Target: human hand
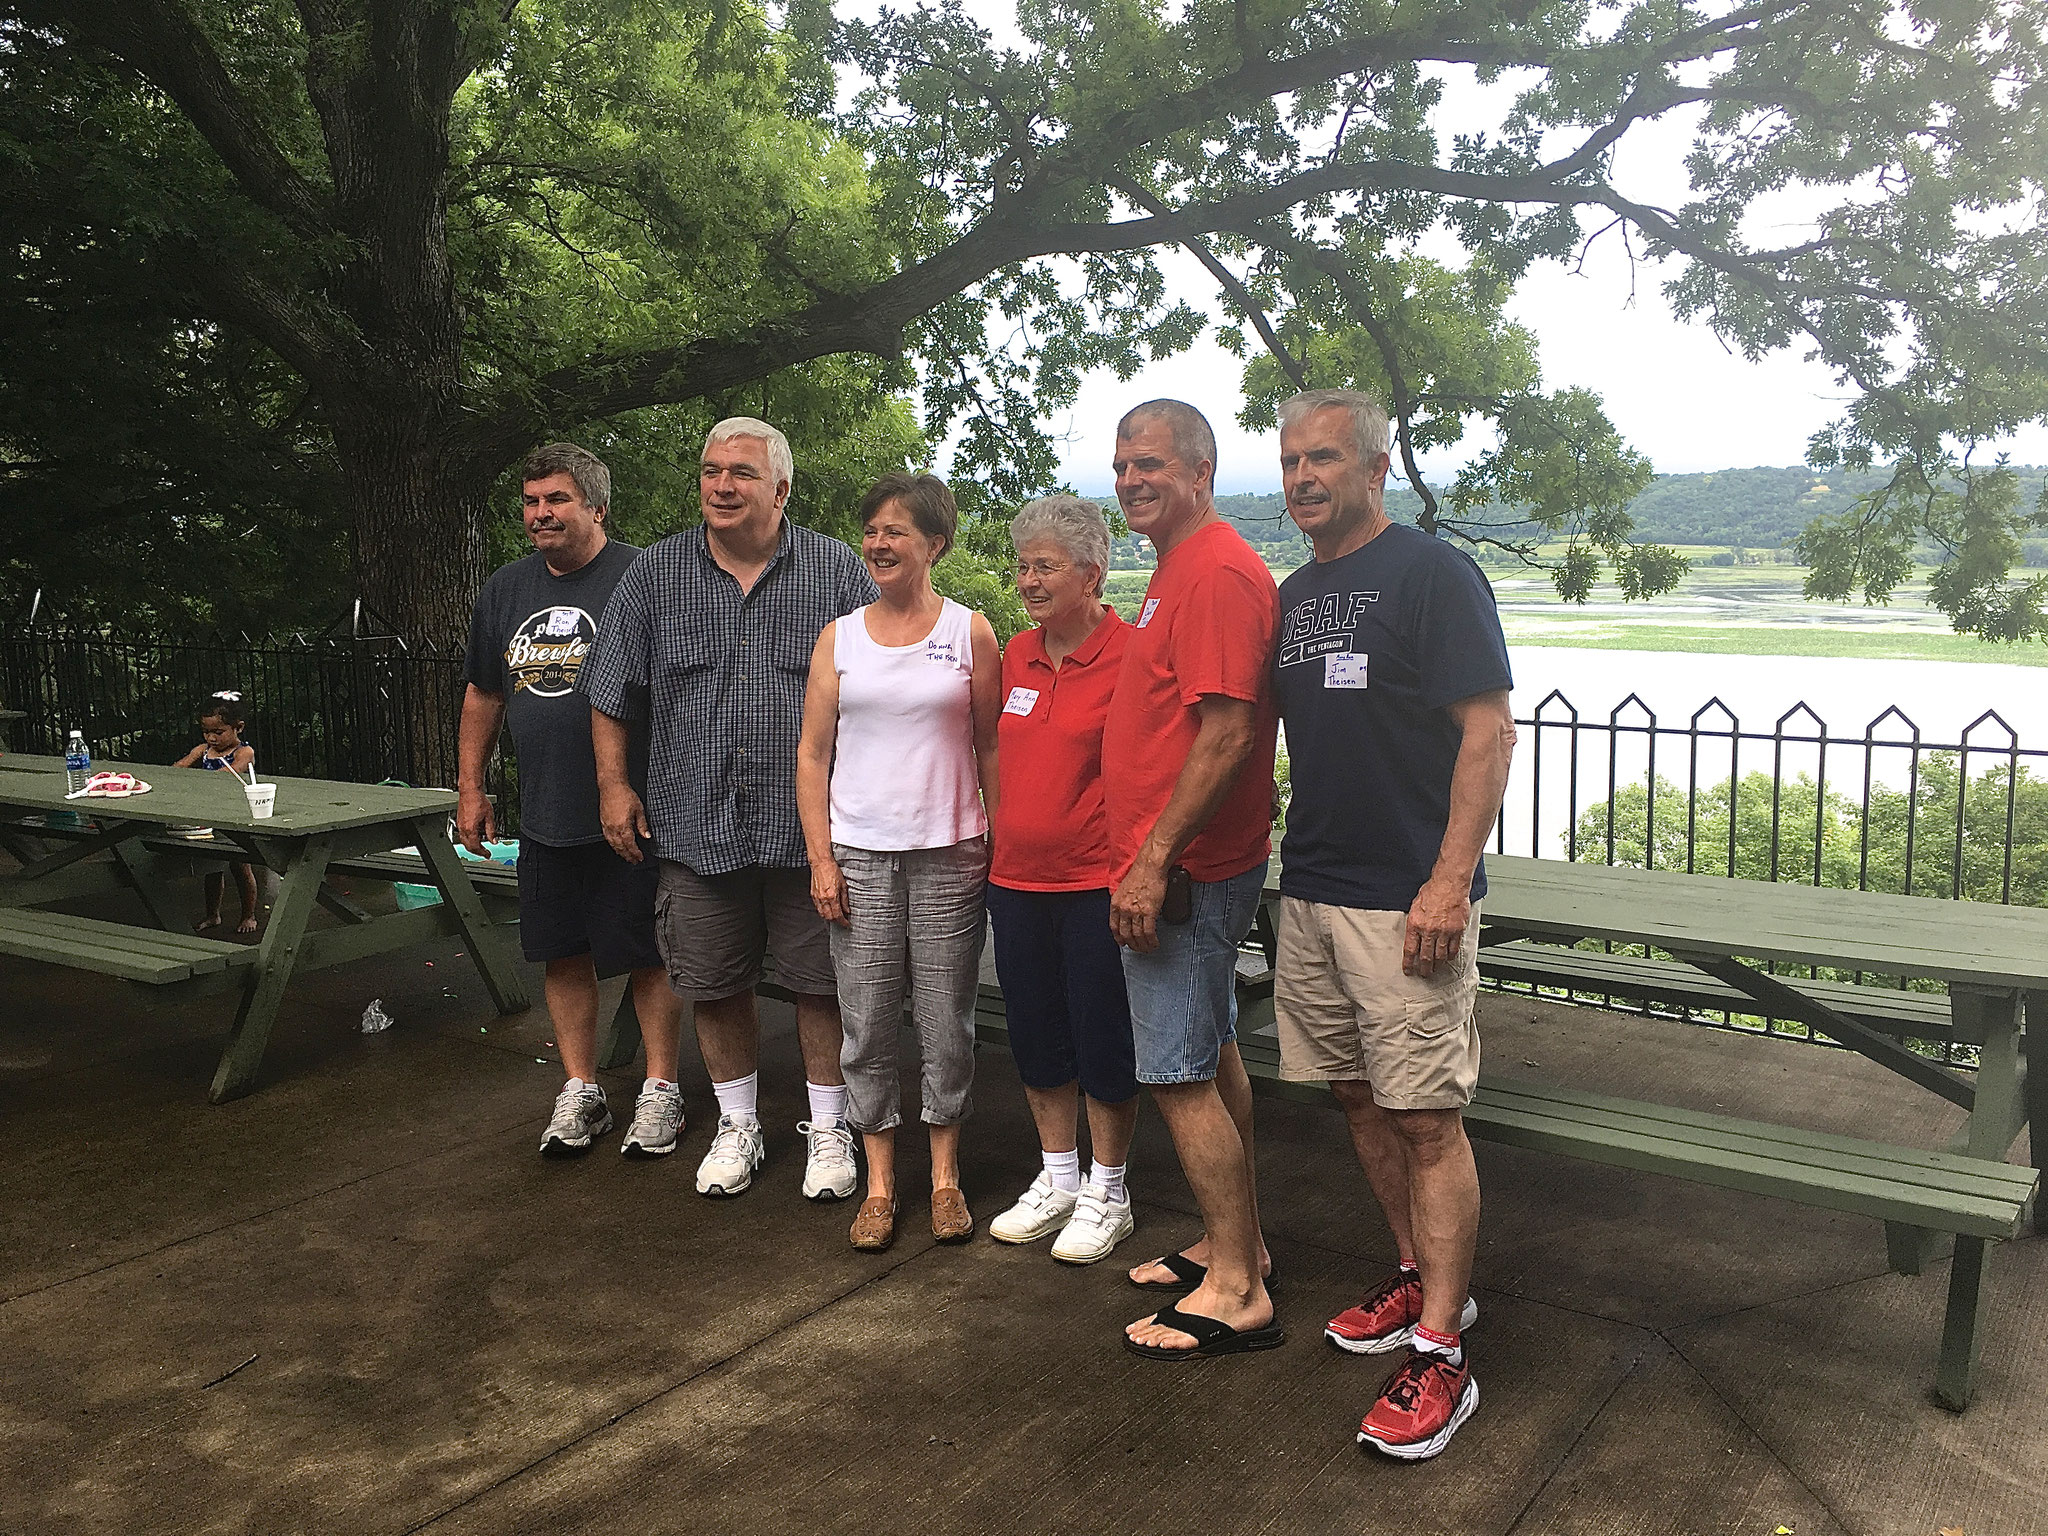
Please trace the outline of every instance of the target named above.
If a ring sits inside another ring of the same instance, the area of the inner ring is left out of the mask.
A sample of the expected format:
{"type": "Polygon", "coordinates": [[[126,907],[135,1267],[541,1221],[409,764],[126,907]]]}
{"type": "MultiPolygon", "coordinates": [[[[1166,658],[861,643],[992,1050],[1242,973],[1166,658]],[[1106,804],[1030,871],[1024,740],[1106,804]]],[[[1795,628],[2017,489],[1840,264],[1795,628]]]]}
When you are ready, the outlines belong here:
{"type": "Polygon", "coordinates": [[[458,809],[455,820],[457,838],[463,848],[480,857],[485,855],[484,843],[495,838],[495,819],[490,800],[480,789],[462,787],[459,791],[458,809]]]}
{"type": "Polygon", "coordinates": [[[1141,855],[1112,893],[1110,923],[1113,936],[1118,944],[1140,953],[1150,953],[1158,948],[1157,920],[1164,903],[1167,881],[1167,870],[1155,866],[1141,855]]]}
{"type": "Polygon", "coordinates": [[[850,913],[846,881],[837,862],[828,858],[821,862],[815,861],[811,864],[810,887],[814,907],[821,919],[850,928],[850,913]]]}
{"type": "Polygon", "coordinates": [[[642,802],[637,794],[627,785],[600,786],[600,821],[607,842],[626,863],[638,865],[645,857],[640,840],[651,838],[651,831],[642,802]]]}
{"type": "Polygon", "coordinates": [[[1438,965],[1450,966],[1460,950],[1471,915],[1468,883],[1451,883],[1434,877],[1422,887],[1409,911],[1404,929],[1403,973],[1428,978],[1438,965]]]}

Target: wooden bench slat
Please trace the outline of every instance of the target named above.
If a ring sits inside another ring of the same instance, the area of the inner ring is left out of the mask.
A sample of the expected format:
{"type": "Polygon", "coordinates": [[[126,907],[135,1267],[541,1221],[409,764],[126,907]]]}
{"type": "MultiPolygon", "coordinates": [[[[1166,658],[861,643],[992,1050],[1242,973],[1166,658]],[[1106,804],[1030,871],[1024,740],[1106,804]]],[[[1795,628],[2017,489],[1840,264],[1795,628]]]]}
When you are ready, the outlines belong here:
{"type": "Polygon", "coordinates": [[[254,947],[192,935],[183,935],[30,908],[0,908],[0,953],[155,985],[166,984],[252,962],[256,954],[254,947]]]}

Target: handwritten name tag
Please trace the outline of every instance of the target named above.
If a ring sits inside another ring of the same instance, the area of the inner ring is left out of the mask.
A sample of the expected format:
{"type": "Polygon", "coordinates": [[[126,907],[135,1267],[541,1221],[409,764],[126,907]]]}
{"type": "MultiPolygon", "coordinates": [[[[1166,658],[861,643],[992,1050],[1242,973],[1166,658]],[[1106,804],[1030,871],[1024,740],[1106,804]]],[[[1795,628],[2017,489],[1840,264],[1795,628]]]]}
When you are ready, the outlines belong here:
{"type": "Polygon", "coordinates": [[[1147,627],[1156,613],[1161,600],[1157,598],[1148,598],[1144,603],[1135,627],[1142,628],[1147,627]]]}
{"type": "Polygon", "coordinates": [[[1004,713],[1025,716],[1030,715],[1040,695],[1038,690],[1018,686],[1012,689],[1004,706],[1004,713]]]}
{"type": "Polygon", "coordinates": [[[1367,685],[1368,655],[1359,653],[1337,653],[1324,656],[1324,685],[1326,689],[1364,689],[1367,685]]]}
{"type": "Polygon", "coordinates": [[[552,610],[547,621],[545,631],[549,637],[558,637],[575,635],[578,631],[580,621],[583,616],[580,610],[573,608],[558,608],[552,610]]]}

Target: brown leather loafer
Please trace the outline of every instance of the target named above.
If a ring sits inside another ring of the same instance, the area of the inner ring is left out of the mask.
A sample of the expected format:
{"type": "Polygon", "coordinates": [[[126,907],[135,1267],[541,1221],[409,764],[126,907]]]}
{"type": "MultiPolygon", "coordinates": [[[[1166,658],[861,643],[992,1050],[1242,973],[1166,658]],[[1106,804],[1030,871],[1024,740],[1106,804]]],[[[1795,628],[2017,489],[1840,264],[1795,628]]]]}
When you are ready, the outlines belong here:
{"type": "Polygon", "coordinates": [[[934,1238],[940,1242],[955,1243],[967,1241],[974,1233],[975,1223],[961,1190],[956,1187],[945,1187],[933,1190],[931,1205],[932,1230],[934,1238]]]}
{"type": "Polygon", "coordinates": [[[886,1250],[894,1241],[898,1204],[893,1198],[872,1197],[863,1201],[850,1228],[850,1242],[855,1249],[866,1251],[886,1250]]]}

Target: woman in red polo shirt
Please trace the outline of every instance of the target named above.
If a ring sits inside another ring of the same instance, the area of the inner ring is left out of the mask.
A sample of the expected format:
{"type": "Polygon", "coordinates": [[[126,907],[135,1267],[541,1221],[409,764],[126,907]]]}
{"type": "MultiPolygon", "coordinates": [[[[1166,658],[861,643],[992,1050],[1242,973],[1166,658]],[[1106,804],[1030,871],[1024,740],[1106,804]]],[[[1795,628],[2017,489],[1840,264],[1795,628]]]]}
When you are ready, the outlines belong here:
{"type": "Polygon", "coordinates": [[[1018,1202],[989,1226],[996,1240],[1024,1244],[1058,1231],[1053,1257],[1086,1264],[1106,1256],[1135,1226],[1123,1172],[1138,1105],[1132,1033],[1121,961],[1109,924],[1109,858],[1101,779],[1101,734],[1127,640],[1127,625],[1101,601],[1109,560],[1109,532],[1099,508],[1076,497],[1058,494],[1027,504],[1013,519],[1018,591],[1037,626],[1014,637],[1004,654],[998,743],[1001,780],[988,899],[1011,1046],[1041,1141],[1044,1169],[1018,1202]],[[1076,1082],[1087,1106],[1093,1166],[1085,1183],[1079,1167],[1076,1082]]]}

